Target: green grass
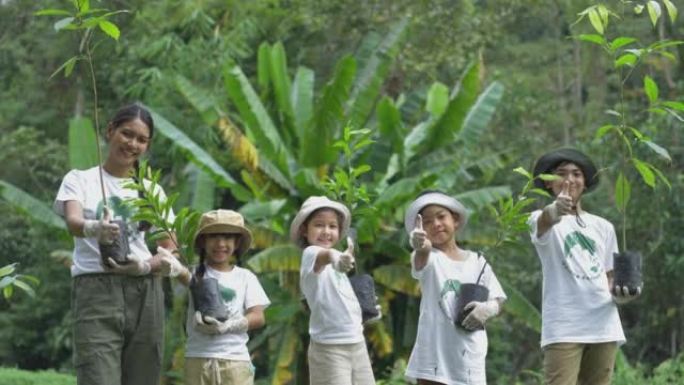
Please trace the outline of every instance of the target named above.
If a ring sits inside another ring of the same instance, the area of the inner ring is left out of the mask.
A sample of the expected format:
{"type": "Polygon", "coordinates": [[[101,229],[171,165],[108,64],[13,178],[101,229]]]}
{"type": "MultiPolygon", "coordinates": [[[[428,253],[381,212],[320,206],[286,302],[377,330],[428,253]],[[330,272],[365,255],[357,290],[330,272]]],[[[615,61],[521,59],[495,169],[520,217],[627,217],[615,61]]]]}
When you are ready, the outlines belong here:
{"type": "Polygon", "coordinates": [[[0,368],[0,385],[76,385],[76,380],[75,376],[59,373],[52,371],[26,371],[13,368],[0,368]]]}

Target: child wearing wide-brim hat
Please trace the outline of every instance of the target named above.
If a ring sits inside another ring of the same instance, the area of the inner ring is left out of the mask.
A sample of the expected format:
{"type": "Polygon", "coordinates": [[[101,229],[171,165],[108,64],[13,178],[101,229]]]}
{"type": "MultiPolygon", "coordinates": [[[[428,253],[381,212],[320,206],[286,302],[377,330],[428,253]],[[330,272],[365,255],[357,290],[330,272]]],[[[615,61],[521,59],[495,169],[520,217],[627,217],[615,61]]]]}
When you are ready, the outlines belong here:
{"type": "Polygon", "coordinates": [[[468,222],[468,212],[464,205],[456,199],[438,191],[425,191],[411,203],[406,211],[404,224],[414,251],[411,255],[412,276],[419,281],[421,290],[420,313],[415,343],[407,367],[406,376],[423,383],[466,384],[486,385],[485,362],[488,342],[484,326],[486,321],[499,313],[501,305],[506,297],[493,271],[482,256],[475,252],[460,248],[456,241],[456,234],[462,232],[468,222]],[[489,297],[467,303],[464,309],[470,312],[461,323],[456,308],[462,284],[477,284],[486,286],[489,297]]]}
{"type": "Polygon", "coordinates": [[[618,345],[623,344],[625,339],[616,304],[626,302],[636,297],[620,289],[611,294],[613,262],[613,254],[618,252],[616,237],[613,225],[605,219],[587,212],[581,206],[581,196],[597,187],[599,180],[595,164],[587,155],[573,148],[561,148],[545,153],[534,163],[535,186],[547,190],[555,200],[542,209],[532,212],[528,220],[531,238],[541,262],[543,278],[541,347],[544,354],[544,369],[545,383],[552,385],[571,383],[599,385],[610,384],[618,345]],[[554,174],[557,178],[550,180],[541,180],[539,174],[554,174]]]}
{"type": "Polygon", "coordinates": [[[333,248],[348,232],[351,220],[351,214],[346,206],[322,196],[313,196],[305,200],[290,226],[290,239],[303,249],[300,271],[300,286],[311,312],[309,327],[309,333],[311,337],[308,354],[310,385],[358,385],[375,383],[363,331],[361,308],[346,273],[354,266],[353,243],[348,241],[348,247],[343,253],[333,248]]]}
{"type": "Polygon", "coordinates": [[[213,279],[218,281],[220,295],[229,317],[224,322],[203,314],[195,309],[191,295],[186,324],[187,334],[185,373],[186,384],[215,384],[224,383],[250,385],[254,383],[254,372],[247,346],[248,338],[247,331],[261,327],[265,324],[264,311],[270,302],[256,276],[250,271],[239,266],[240,259],[250,248],[252,241],[252,235],[249,229],[245,227],[243,217],[236,211],[219,209],[207,212],[202,215],[193,243],[195,250],[199,256],[199,264],[195,272],[194,280],[213,279]]]}

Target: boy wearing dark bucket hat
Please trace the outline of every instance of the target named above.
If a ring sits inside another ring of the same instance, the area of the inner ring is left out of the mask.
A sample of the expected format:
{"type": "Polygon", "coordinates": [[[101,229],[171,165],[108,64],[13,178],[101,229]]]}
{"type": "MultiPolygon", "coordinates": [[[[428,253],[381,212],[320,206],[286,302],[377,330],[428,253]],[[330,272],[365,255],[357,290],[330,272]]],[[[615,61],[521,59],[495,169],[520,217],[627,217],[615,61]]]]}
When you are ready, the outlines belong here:
{"type": "MultiPolygon", "coordinates": [[[[225,321],[201,314],[195,307],[191,295],[186,323],[187,337],[185,357],[185,384],[190,385],[208,385],[229,384],[250,385],[254,383],[254,372],[247,346],[248,338],[247,331],[261,327],[265,324],[264,311],[270,302],[256,276],[250,271],[236,265],[250,247],[252,242],[251,232],[245,227],[243,217],[235,211],[219,209],[207,212],[202,215],[193,245],[199,257],[199,264],[196,270],[194,279],[213,278],[217,280],[222,303],[228,315],[225,321]]],[[[182,272],[179,279],[187,285],[190,280],[190,273],[182,272]]]]}
{"type": "Polygon", "coordinates": [[[430,191],[419,196],[408,208],[405,215],[405,229],[409,234],[411,246],[414,250],[411,256],[412,276],[419,281],[422,294],[416,340],[407,367],[406,376],[417,380],[419,384],[486,385],[485,364],[488,342],[484,324],[488,319],[497,315],[506,297],[493,271],[482,256],[477,253],[459,248],[454,236],[464,229],[468,218],[468,212],[459,201],[440,192],[430,191]],[[475,300],[466,300],[465,290],[468,286],[482,288],[483,297],[475,300]],[[458,303],[464,304],[463,310],[469,314],[463,319],[458,303]]]}
{"type": "Polygon", "coordinates": [[[305,200],[290,226],[290,239],[303,249],[300,271],[300,286],[311,312],[309,324],[310,344],[308,350],[310,385],[365,385],[375,384],[374,377],[363,331],[361,308],[346,273],[352,269],[355,262],[353,252],[353,242],[348,241],[348,247],[343,253],[333,248],[348,233],[351,220],[351,214],[345,205],[322,196],[312,196],[305,200]]]}
{"type": "Polygon", "coordinates": [[[543,276],[541,345],[544,355],[545,385],[599,385],[610,384],[618,346],[624,343],[625,339],[616,305],[636,298],[617,288],[612,290],[613,253],[618,251],[615,232],[611,222],[583,210],[580,203],[582,195],[594,189],[599,181],[596,167],[590,158],[581,152],[571,148],[563,148],[546,153],[536,161],[533,172],[536,186],[549,192],[555,199],[552,203],[532,213],[529,218],[531,238],[541,262],[543,276]],[[537,177],[541,174],[552,174],[557,176],[555,180],[545,181],[537,177]]]}

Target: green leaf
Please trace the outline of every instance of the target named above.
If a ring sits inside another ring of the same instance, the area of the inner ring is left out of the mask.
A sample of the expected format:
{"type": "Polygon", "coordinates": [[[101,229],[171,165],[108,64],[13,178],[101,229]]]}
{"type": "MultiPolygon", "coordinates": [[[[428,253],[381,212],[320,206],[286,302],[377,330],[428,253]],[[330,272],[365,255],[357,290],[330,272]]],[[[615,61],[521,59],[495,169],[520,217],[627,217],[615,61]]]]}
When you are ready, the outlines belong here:
{"type": "Polygon", "coordinates": [[[659,18],[661,15],[662,11],[659,3],[656,1],[651,0],[647,4],[647,8],[649,16],[649,17],[653,26],[655,27],[659,18]]]}
{"type": "Polygon", "coordinates": [[[270,90],[271,79],[270,81],[270,56],[271,47],[269,43],[264,42],[259,45],[257,56],[257,82],[260,91],[263,96],[270,90]]]}
{"type": "Polygon", "coordinates": [[[392,290],[415,297],[420,296],[420,289],[417,281],[411,275],[411,267],[404,265],[384,265],[374,269],[372,275],[377,283],[387,287],[392,290]]]}
{"type": "Polygon", "coordinates": [[[71,14],[69,11],[58,9],[44,9],[38,11],[33,14],[36,16],[71,16],[71,14]]]}
{"type": "Polygon", "coordinates": [[[65,28],[70,25],[75,19],[74,17],[67,17],[57,21],[54,25],[54,30],[59,31],[65,28]]]}
{"type": "Polygon", "coordinates": [[[431,113],[432,116],[436,118],[442,115],[446,110],[449,101],[448,88],[443,84],[439,82],[434,82],[430,88],[427,95],[426,106],[426,110],[431,113]]]}
{"type": "Polygon", "coordinates": [[[271,47],[270,58],[270,80],[272,82],[279,113],[283,116],[283,126],[281,126],[281,133],[287,145],[291,147],[294,143],[295,131],[295,121],[294,117],[293,104],[290,98],[291,94],[291,80],[288,73],[286,53],[282,43],[278,42],[271,47]]]}
{"type": "Polygon", "coordinates": [[[15,262],[4,266],[2,267],[0,267],[0,277],[3,277],[13,273],[18,265],[19,264],[15,262]]]}
{"type": "Polygon", "coordinates": [[[35,297],[35,293],[34,289],[24,282],[19,279],[18,279],[13,282],[14,286],[15,286],[21,289],[27,294],[31,297],[35,297]]]}
{"type": "Polygon", "coordinates": [[[153,109],[147,106],[152,115],[157,129],[160,134],[168,139],[192,162],[210,175],[219,186],[230,189],[233,194],[238,200],[247,201],[251,198],[250,192],[237,182],[201,147],[193,141],[182,131],[164,118],[153,109]]]}
{"type": "Polygon", "coordinates": [[[612,125],[604,125],[598,129],[595,135],[595,139],[600,139],[613,129],[616,126],[612,125]]]}
{"type": "Polygon", "coordinates": [[[301,251],[298,247],[290,244],[272,246],[256,254],[247,261],[247,265],[256,273],[275,272],[299,272],[300,265],[301,251]]]}
{"type": "Polygon", "coordinates": [[[639,15],[643,12],[644,6],[640,4],[638,4],[634,6],[634,10],[635,14],[639,15]]]}
{"type": "Polygon", "coordinates": [[[340,123],[344,121],[344,108],[350,93],[356,71],[356,60],[350,56],[346,56],[337,63],[333,77],[323,88],[322,96],[315,106],[312,120],[308,122],[303,136],[299,138],[300,142],[300,163],[305,167],[316,167],[333,161],[337,154],[330,146],[336,136],[340,123]]]}
{"type": "Polygon", "coordinates": [[[287,199],[275,199],[264,202],[249,202],[244,205],[238,210],[248,222],[255,223],[261,220],[275,218],[280,212],[287,202],[287,199]]]}
{"type": "Polygon", "coordinates": [[[668,162],[672,162],[672,160],[670,155],[668,151],[664,148],[653,142],[648,140],[644,140],[643,143],[645,144],[653,151],[661,157],[668,161],[668,162]]]}
{"type": "Polygon", "coordinates": [[[510,284],[507,280],[500,278],[500,282],[508,297],[505,305],[503,308],[504,311],[511,314],[524,323],[528,327],[538,333],[541,333],[541,315],[539,310],[518,290],[510,284]]]}
{"type": "Polygon", "coordinates": [[[219,118],[219,110],[218,105],[212,93],[206,91],[197,87],[181,74],[177,74],[174,79],[176,88],[197,111],[201,116],[204,123],[211,126],[215,125],[219,118]]]}
{"type": "Polygon", "coordinates": [[[524,168],[522,167],[518,167],[514,169],[513,170],[513,171],[524,176],[529,179],[532,179],[533,177],[532,173],[531,173],[524,168]]]}
{"type": "Polygon", "coordinates": [[[314,81],[315,74],[311,69],[304,67],[298,67],[292,86],[292,94],[290,99],[293,107],[297,139],[305,137],[305,126],[311,119],[313,115],[314,81]]]}
{"type": "Polygon", "coordinates": [[[74,68],[76,63],[79,59],[79,57],[78,56],[74,56],[65,62],[50,75],[49,79],[51,79],[60,72],[61,72],[64,68],[65,72],[64,76],[67,77],[71,74],[74,68]]]}
{"type": "Polygon", "coordinates": [[[605,38],[601,35],[595,34],[580,34],[578,37],[579,40],[590,42],[603,46],[606,42],[605,38]]]}
{"type": "Polygon", "coordinates": [[[610,43],[610,50],[613,52],[622,47],[628,45],[637,41],[635,38],[629,37],[619,37],[615,39],[610,43]]]}
{"type": "Polygon", "coordinates": [[[658,87],[657,85],[650,76],[646,75],[644,78],[644,90],[648,98],[650,103],[652,104],[656,102],[658,98],[658,87]]]}
{"type": "Polygon", "coordinates": [[[15,186],[5,181],[0,180],[0,197],[6,201],[11,206],[15,208],[24,214],[33,221],[61,230],[66,230],[66,226],[62,218],[53,212],[50,206],[39,200],[15,186]]]}
{"type": "Polygon", "coordinates": [[[673,3],[669,0],[663,0],[663,4],[664,4],[666,8],[670,18],[672,24],[674,24],[677,17],[677,13],[678,13],[677,9],[673,3]]]}
{"type": "Polygon", "coordinates": [[[469,149],[472,149],[478,145],[480,137],[482,136],[493,116],[497,106],[503,95],[504,87],[500,82],[495,81],[486,88],[479,96],[476,102],[471,106],[465,119],[462,128],[458,134],[458,138],[462,141],[464,146],[469,149]]]}
{"type": "Polygon", "coordinates": [[[615,68],[619,68],[623,66],[627,65],[631,67],[637,62],[638,58],[637,56],[632,53],[627,53],[622,55],[617,59],[615,60],[614,65],[615,68]]]}
{"type": "Polygon", "coordinates": [[[684,111],[684,103],[680,102],[672,101],[663,101],[662,104],[673,109],[679,110],[680,111],[684,111]]]}
{"type": "Polygon", "coordinates": [[[589,10],[588,15],[589,19],[592,26],[599,35],[603,35],[605,31],[603,23],[599,14],[596,8],[589,10]]]}
{"type": "Polygon", "coordinates": [[[388,139],[392,146],[393,153],[399,153],[403,152],[403,141],[405,130],[402,123],[400,111],[389,97],[383,97],[378,104],[376,111],[376,119],[381,138],[388,139]]]}
{"type": "Polygon", "coordinates": [[[625,212],[628,203],[630,199],[631,187],[629,181],[625,177],[622,172],[620,172],[616,181],[615,186],[615,196],[616,206],[620,212],[625,212]]]}
{"type": "Polygon", "coordinates": [[[90,119],[82,117],[77,117],[70,120],[69,124],[68,145],[69,164],[71,169],[75,169],[84,170],[98,165],[97,145],[96,141],[98,140],[96,136],[95,129],[90,119]]]}
{"type": "Polygon", "coordinates": [[[651,169],[649,164],[640,160],[636,158],[632,158],[632,162],[634,166],[637,170],[646,184],[652,188],[656,187],[655,186],[655,176],[651,169]]]}
{"type": "Polygon", "coordinates": [[[106,34],[115,40],[118,40],[120,35],[120,31],[118,27],[113,23],[109,21],[105,20],[103,20],[98,23],[99,28],[106,34]]]}
{"type": "Polygon", "coordinates": [[[456,195],[457,199],[462,202],[471,209],[479,210],[490,204],[498,201],[503,198],[510,197],[511,195],[511,190],[509,186],[490,186],[472,190],[470,190],[456,195]]]}

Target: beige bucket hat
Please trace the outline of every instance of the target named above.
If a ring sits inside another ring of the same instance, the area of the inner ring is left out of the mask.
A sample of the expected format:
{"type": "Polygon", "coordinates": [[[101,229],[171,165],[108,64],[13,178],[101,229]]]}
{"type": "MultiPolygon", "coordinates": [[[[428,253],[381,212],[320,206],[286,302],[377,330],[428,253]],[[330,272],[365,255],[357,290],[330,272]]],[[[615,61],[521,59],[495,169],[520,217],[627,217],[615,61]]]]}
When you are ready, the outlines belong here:
{"type": "Polygon", "coordinates": [[[199,254],[199,247],[198,242],[200,235],[207,234],[236,234],[240,235],[240,241],[235,253],[237,256],[241,256],[251,247],[252,241],[252,233],[244,226],[244,218],[238,212],[231,210],[218,209],[207,212],[202,215],[199,223],[199,227],[193,242],[195,250],[199,254]]]}
{"type": "Polygon", "coordinates": [[[467,223],[469,214],[468,211],[462,203],[454,198],[438,191],[431,191],[421,195],[411,203],[406,212],[404,221],[406,231],[409,235],[415,226],[415,221],[417,216],[423,208],[429,205],[437,205],[445,207],[452,212],[458,215],[458,220],[459,224],[458,231],[461,232],[465,227],[467,223]]]}
{"type": "Polygon", "coordinates": [[[305,200],[290,226],[290,237],[291,241],[302,247],[300,236],[300,228],[311,214],[318,209],[327,208],[331,209],[339,213],[343,217],[343,222],[341,225],[339,239],[344,239],[349,229],[351,221],[351,215],[349,209],[344,205],[338,202],[329,199],[323,196],[311,196],[305,200]]]}

